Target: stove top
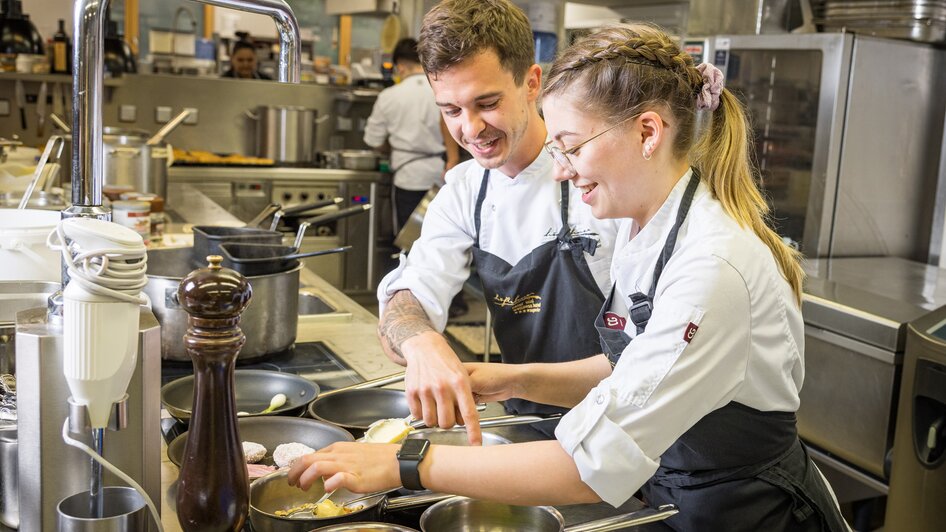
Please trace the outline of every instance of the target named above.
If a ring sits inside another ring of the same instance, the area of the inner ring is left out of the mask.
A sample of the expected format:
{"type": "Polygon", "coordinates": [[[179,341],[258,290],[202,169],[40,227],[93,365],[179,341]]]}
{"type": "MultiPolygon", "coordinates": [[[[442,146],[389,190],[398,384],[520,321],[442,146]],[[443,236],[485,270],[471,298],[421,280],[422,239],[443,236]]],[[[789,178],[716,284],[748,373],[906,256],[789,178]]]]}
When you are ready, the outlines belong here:
{"type": "MultiPolygon", "coordinates": [[[[237,364],[237,369],[257,369],[290,373],[299,375],[318,384],[322,392],[339,388],[362,382],[363,378],[342,360],[327,346],[322,342],[306,342],[297,344],[284,352],[270,356],[263,361],[237,364]]],[[[179,378],[193,374],[193,367],[191,363],[165,362],[162,366],[162,385],[179,378]]],[[[172,418],[162,419],[162,432],[166,442],[170,443],[176,436],[187,430],[187,425],[172,418]]]]}

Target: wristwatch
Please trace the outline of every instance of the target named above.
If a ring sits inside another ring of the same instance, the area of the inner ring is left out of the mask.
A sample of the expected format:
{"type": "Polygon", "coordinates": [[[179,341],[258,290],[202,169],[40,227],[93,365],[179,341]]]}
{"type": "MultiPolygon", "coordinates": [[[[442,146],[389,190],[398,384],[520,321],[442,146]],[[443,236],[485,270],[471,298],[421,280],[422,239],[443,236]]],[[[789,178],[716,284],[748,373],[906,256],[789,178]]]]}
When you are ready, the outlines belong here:
{"type": "Polygon", "coordinates": [[[405,439],[397,453],[401,483],[404,488],[417,491],[425,489],[421,482],[419,470],[420,463],[426,455],[430,446],[430,441],[426,439],[405,439]]]}

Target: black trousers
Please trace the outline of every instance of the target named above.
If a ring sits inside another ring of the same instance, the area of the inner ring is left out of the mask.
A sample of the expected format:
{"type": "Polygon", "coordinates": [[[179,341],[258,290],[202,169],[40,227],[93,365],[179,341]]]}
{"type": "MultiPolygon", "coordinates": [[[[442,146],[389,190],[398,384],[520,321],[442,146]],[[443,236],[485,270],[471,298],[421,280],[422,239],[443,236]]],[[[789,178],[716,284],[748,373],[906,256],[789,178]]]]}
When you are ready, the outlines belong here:
{"type": "Polygon", "coordinates": [[[417,191],[402,189],[395,186],[393,189],[393,195],[395,211],[395,220],[397,225],[395,229],[396,234],[405,224],[414,210],[426,194],[426,190],[417,191]]]}

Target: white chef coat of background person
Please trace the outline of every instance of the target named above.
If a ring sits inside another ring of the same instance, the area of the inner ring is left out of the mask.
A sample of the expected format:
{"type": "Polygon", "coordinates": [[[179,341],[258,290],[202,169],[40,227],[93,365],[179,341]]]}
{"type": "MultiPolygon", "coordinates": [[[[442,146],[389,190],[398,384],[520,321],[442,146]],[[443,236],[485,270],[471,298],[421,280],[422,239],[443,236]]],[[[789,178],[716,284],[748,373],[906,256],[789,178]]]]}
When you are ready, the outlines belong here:
{"type": "MultiPolygon", "coordinates": [[[[484,170],[474,159],[462,163],[447,173],[446,184],[429,205],[420,236],[407,256],[402,256],[398,268],[383,278],[377,291],[382,316],[386,302],[399,290],[409,290],[424,308],[434,327],[441,332],[445,328],[450,301],[469,276],[475,232],[474,209],[484,170]]],[[[560,185],[551,178],[553,160],[544,151],[518,176],[506,176],[494,168],[490,173],[487,194],[482,207],[480,247],[511,264],[516,264],[538,246],[555,239],[561,226],[560,205],[560,185]]],[[[609,272],[615,237],[620,222],[613,220],[597,220],[581,199],[581,191],[569,186],[569,221],[573,234],[592,238],[599,243],[593,256],[585,252],[585,259],[601,292],[607,295],[611,285],[609,272]]]]}
{"type": "Polygon", "coordinates": [[[434,186],[442,185],[444,172],[458,162],[458,149],[454,140],[443,133],[441,114],[436,104],[433,92],[420,64],[416,49],[417,41],[411,38],[405,38],[398,42],[394,50],[392,59],[401,82],[384,90],[379,94],[365,127],[363,140],[366,144],[381,151],[390,151],[391,165],[393,173],[393,196],[397,231],[401,228],[427,191],[434,186]]]}

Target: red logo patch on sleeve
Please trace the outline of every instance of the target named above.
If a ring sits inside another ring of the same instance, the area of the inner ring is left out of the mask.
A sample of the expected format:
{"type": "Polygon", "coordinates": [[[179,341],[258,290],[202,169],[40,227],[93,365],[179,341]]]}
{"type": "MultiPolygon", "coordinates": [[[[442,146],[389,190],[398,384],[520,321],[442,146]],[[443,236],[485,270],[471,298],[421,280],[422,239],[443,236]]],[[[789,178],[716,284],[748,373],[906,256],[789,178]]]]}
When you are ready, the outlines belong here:
{"type": "Polygon", "coordinates": [[[607,328],[615,330],[621,330],[623,331],[626,325],[626,318],[622,317],[616,313],[608,311],[604,315],[604,323],[607,328]]]}
{"type": "Polygon", "coordinates": [[[685,331],[683,339],[688,343],[690,343],[698,329],[697,325],[691,322],[690,322],[687,327],[685,331]]]}

